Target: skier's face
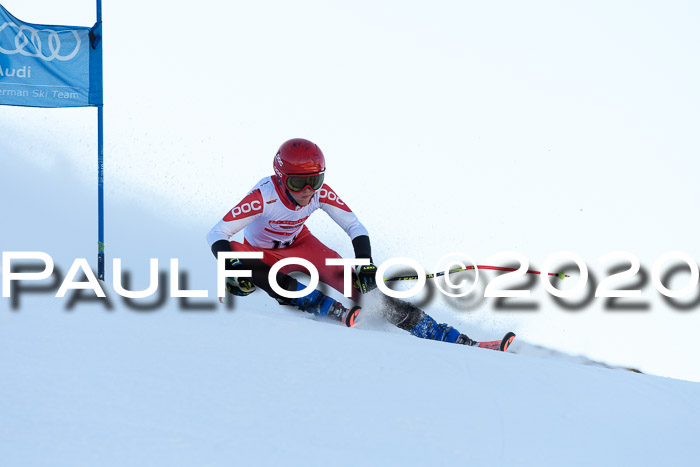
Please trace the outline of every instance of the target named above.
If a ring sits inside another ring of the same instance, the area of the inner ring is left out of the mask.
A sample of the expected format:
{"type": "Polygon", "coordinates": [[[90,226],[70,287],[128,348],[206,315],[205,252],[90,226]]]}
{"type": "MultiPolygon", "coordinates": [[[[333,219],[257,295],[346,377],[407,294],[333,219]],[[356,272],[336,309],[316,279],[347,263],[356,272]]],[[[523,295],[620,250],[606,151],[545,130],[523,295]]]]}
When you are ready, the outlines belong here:
{"type": "Polygon", "coordinates": [[[301,192],[289,192],[293,199],[301,206],[305,206],[309,204],[314,195],[315,191],[310,186],[306,186],[301,192]]]}

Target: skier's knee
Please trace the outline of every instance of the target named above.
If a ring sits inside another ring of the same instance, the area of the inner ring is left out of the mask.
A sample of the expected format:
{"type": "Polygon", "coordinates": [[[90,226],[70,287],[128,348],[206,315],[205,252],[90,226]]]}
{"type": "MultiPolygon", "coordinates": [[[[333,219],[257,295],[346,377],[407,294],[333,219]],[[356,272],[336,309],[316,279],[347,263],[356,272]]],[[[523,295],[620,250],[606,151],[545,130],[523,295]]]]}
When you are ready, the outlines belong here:
{"type": "MultiPolygon", "coordinates": [[[[287,291],[294,292],[299,289],[299,284],[297,280],[290,276],[282,273],[278,273],[276,279],[278,284],[282,289],[287,291]]],[[[289,305],[292,303],[292,299],[281,295],[269,289],[268,294],[277,300],[280,305],[289,305]]]]}
{"type": "Polygon", "coordinates": [[[425,313],[414,305],[408,302],[396,299],[392,297],[386,297],[383,308],[383,313],[386,319],[391,323],[404,330],[409,331],[417,326],[425,317],[425,313]]]}

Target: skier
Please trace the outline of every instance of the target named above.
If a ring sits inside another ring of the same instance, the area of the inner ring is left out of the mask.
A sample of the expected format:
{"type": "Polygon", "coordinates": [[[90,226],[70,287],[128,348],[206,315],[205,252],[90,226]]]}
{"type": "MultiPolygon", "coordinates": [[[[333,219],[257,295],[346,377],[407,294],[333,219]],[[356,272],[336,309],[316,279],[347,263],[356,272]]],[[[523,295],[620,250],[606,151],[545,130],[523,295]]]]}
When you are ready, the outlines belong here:
{"type": "MultiPolygon", "coordinates": [[[[354,306],[349,309],[317,289],[303,297],[290,299],[275,292],[269,283],[268,274],[272,265],[280,260],[296,256],[310,261],[318,271],[320,281],[343,294],[343,267],[326,265],[326,258],[340,258],[340,255],[317,239],[304,224],[310,215],[319,208],[324,211],[350,236],[356,258],[367,258],[371,264],[354,266],[353,271],[353,302],[360,302],[360,295],[376,289],[376,267],[373,263],[368,231],[349,207],[324,181],[326,166],[324,155],[316,144],[304,139],[296,138],[283,143],[273,159],[274,175],[265,177],[257,183],[249,193],[210,230],[206,238],[215,257],[221,252],[263,252],[263,259],[228,259],[225,268],[253,271],[251,278],[227,278],[226,291],[237,296],[248,296],[259,288],[283,305],[294,306],[303,311],[325,316],[353,327],[361,306],[354,306]],[[244,243],[229,240],[232,236],[244,229],[244,243]]],[[[479,344],[447,324],[439,324],[424,312],[408,302],[392,299],[384,311],[385,317],[393,324],[417,337],[467,345],[479,344]]],[[[307,272],[303,266],[287,265],[276,274],[277,284],[286,291],[298,291],[306,287],[288,274],[294,271],[307,272]]]]}

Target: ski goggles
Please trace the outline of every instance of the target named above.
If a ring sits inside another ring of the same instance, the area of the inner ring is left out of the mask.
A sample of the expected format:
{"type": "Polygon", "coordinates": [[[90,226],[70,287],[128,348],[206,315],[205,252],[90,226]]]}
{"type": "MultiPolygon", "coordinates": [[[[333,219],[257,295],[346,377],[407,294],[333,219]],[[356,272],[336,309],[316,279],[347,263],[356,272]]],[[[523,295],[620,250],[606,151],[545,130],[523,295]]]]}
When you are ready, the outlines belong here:
{"type": "Polygon", "coordinates": [[[323,186],[324,174],[325,173],[321,172],[316,174],[311,175],[291,176],[293,175],[287,176],[285,184],[288,189],[292,192],[302,192],[307,186],[311,187],[314,191],[319,190],[323,186]]]}

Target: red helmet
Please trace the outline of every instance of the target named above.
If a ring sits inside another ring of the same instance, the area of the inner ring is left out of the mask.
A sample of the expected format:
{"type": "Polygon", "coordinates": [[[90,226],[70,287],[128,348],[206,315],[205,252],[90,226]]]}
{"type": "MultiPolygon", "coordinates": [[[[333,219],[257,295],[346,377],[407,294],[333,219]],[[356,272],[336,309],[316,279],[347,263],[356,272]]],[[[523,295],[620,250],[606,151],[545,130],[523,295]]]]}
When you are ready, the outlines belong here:
{"type": "Polygon", "coordinates": [[[299,138],[286,141],[281,145],[273,161],[273,166],[275,173],[279,178],[282,185],[291,191],[300,192],[308,186],[315,190],[320,189],[323,183],[325,168],[325,158],[319,147],[310,141],[299,138]]]}

